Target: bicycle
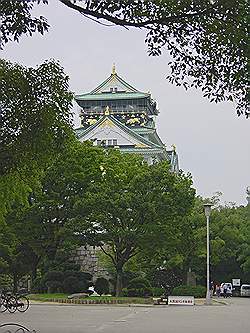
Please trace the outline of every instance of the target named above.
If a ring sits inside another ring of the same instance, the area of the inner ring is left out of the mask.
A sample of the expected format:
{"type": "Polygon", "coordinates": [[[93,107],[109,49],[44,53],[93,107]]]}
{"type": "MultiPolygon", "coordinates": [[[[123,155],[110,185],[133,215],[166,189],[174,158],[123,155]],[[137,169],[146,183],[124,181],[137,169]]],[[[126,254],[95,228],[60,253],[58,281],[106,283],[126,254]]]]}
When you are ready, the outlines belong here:
{"type": "Polygon", "coordinates": [[[28,310],[30,303],[29,304],[29,299],[23,294],[17,293],[16,295],[15,293],[16,302],[16,306],[18,311],[20,312],[24,312],[28,310]]]}
{"type": "Polygon", "coordinates": [[[15,297],[9,292],[1,292],[0,299],[0,312],[2,313],[6,311],[7,309],[10,313],[14,313],[17,309],[17,302],[16,297],[15,297]]]}

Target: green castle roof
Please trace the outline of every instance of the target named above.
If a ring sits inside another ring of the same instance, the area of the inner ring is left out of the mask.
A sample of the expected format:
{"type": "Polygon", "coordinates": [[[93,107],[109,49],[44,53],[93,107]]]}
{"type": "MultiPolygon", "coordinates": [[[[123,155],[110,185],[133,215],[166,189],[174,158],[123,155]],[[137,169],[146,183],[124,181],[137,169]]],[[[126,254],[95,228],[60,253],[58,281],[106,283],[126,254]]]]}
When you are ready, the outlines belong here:
{"type": "Polygon", "coordinates": [[[125,81],[115,72],[115,68],[113,66],[112,74],[97,87],[89,93],[76,95],[75,99],[80,101],[85,100],[104,100],[123,99],[127,99],[146,98],[150,97],[150,93],[146,93],[138,91],[137,89],[133,87],[125,81]]]}

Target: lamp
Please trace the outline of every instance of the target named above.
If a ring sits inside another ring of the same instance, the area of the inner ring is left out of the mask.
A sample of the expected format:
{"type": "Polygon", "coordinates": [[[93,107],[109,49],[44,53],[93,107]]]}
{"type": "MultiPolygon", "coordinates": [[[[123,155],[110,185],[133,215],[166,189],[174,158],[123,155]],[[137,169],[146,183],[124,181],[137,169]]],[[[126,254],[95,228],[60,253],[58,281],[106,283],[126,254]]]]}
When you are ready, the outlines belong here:
{"type": "Polygon", "coordinates": [[[209,220],[212,208],[211,209],[212,205],[211,203],[206,203],[202,206],[204,206],[204,208],[207,224],[207,283],[206,300],[206,305],[211,305],[211,301],[210,286],[210,276],[209,267],[210,269],[209,259],[210,255],[209,250],[209,220]]]}

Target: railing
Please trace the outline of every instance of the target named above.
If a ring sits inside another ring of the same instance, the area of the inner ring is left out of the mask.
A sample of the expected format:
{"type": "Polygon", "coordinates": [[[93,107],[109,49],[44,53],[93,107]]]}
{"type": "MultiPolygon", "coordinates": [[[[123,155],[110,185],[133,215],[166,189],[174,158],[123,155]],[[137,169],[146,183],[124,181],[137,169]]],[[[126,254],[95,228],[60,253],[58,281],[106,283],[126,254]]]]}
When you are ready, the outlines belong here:
{"type": "MultiPolygon", "coordinates": [[[[147,113],[147,111],[148,111],[146,107],[139,107],[131,108],[128,107],[124,108],[110,108],[110,114],[117,114],[117,113],[121,114],[125,114],[129,113],[134,114],[143,113],[147,113]]],[[[99,108],[97,109],[92,109],[82,110],[80,113],[80,115],[93,115],[103,113],[105,112],[105,108],[99,108]]]]}

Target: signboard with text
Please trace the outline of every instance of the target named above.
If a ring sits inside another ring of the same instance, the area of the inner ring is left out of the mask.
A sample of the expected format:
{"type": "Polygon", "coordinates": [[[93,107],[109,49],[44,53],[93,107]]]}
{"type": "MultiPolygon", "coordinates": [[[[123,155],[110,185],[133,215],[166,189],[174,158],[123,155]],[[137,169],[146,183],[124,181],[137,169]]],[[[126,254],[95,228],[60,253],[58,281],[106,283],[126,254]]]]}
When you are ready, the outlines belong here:
{"type": "Polygon", "coordinates": [[[168,299],[168,305],[192,305],[190,306],[194,305],[194,297],[192,296],[169,296],[168,299]]]}
{"type": "Polygon", "coordinates": [[[232,279],[232,285],[235,286],[240,286],[241,282],[240,284],[240,279],[232,279]]]}

